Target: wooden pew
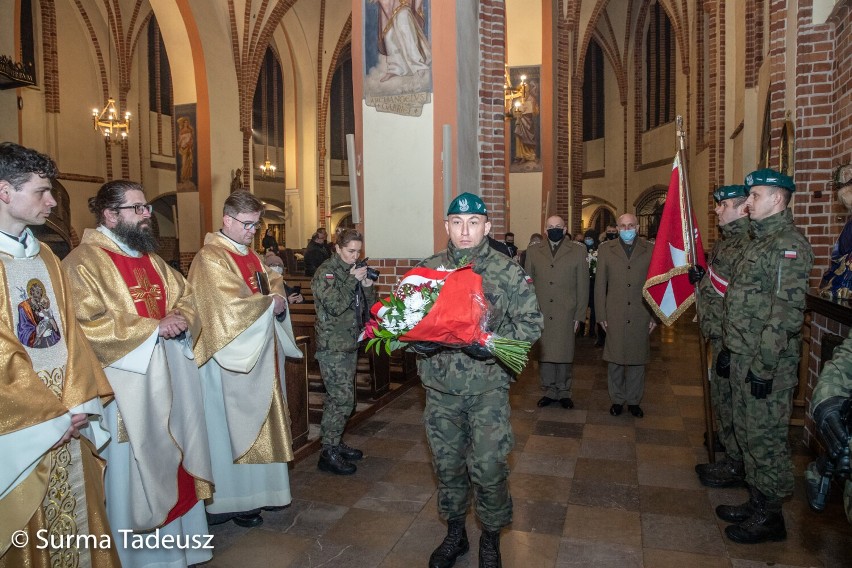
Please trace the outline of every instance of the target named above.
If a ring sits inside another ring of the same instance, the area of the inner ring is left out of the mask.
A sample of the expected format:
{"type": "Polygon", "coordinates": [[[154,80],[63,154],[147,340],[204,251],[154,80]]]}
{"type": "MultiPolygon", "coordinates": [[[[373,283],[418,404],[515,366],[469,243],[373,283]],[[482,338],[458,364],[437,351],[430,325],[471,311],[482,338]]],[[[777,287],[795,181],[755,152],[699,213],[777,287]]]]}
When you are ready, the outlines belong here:
{"type": "Polygon", "coordinates": [[[301,359],[285,358],[285,371],[286,399],[291,420],[291,432],[294,451],[308,442],[309,417],[308,398],[307,357],[310,338],[297,335],[296,340],[297,347],[306,355],[301,359]]]}

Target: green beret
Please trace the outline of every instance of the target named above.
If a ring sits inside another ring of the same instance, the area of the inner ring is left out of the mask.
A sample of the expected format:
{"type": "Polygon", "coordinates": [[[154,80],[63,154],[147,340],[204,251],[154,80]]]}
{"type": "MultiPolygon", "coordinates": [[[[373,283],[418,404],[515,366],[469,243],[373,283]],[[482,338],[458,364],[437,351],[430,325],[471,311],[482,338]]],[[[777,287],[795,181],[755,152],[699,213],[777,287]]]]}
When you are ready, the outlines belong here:
{"type": "Polygon", "coordinates": [[[745,181],[745,186],[748,190],[756,186],[772,186],[784,189],[794,193],[796,189],[792,178],[786,175],[769,168],[765,168],[753,172],[746,176],[745,181]]]}
{"type": "Polygon", "coordinates": [[[459,195],[451,202],[447,211],[447,216],[455,214],[477,214],[487,216],[488,214],[486,206],[480,197],[471,193],[466,192],[459,195]]]}
{"type": "Polygon", "coordinates": [[[748,191],[744,185],[728,185],[726,186],[722,186],[716,189],[713,193],[714,202],[718,203],[728,199],[742,197],[748,197],[748,191]]]}

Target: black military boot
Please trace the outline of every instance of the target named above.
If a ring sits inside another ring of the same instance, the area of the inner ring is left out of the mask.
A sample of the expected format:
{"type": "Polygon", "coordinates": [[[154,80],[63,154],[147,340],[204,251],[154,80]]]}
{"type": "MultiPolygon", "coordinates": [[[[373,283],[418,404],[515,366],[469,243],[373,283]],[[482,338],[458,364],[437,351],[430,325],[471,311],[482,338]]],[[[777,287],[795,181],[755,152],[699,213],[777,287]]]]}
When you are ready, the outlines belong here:
{"type": "Polygon", "coordinates": [[[469,542],[465,527],[465,517],[460,517],[448,521],[448,529],[447,534],[443,541],[432,553],[429,560],[429,568],[449,568],[454,565],[458,557],[469,551],[469,542]]]}
{"type": "Polygon", "coordinates": [[[502,568],[501,556],[499,547],[500,541],[500,530],[492,531],[483,528],[479,545],[479,568],[502,568]]]}
{"type": "Polygon", "coordinates": [[[700,482],[705,486],[717,488],[736,487],[745,485],[745,475],[744,462],[731,460],[726,459],[710,464],[699,464],[694,468],[698,474],[700,482]]]}
{"type": "Polygon", "coordinates": [[[347,461],[355,461],[363,459],[363,452],[360,450],[349,446],[341,440],[338,447],[340,455],[347,461]]]}
{"type": "Polygon", "coordinates": [[[740,505],[720,505],[716,507],[716,515],[721,519],[730,523],[739,523],[749,519],[757,507],[757,502],[760,492],[752,487],[749,487],[750,498],[744,503],[740,505]]]}
{"type": "Polygon", "coordinates": [[[324,444],[318,462],[318,469],[338,475],[349,475],[354,474],[357,469],[355,465],[346,460],[341,454],[338,446],[333,446],[324,444]]]}
{"type": "Polygon", "coordinates": [[[725,532],[728,538],[735,542],[745,544],[756,544],[771,541],[784,541],[787,536],[782,510],[781,500],[768,499],[758,491],[759,497],[756,502],[756,507],[752,515],[747,519],[738,524],[726,527],[725,532]]]}

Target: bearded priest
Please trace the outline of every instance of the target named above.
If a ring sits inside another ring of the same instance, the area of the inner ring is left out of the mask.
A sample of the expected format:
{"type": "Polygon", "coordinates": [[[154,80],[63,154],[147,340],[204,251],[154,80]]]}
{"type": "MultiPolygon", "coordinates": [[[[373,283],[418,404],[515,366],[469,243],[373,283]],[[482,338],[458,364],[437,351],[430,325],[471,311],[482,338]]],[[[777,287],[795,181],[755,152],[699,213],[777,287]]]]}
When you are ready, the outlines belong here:
{"type": "Polygon", "coordinates": [[[221,231],[206,234],[204,245],[191,264],[188,279],[193,289],[205,291],[197,298],[203,331],[195,350],[200,369],[216,493],[207,501],[208,523],[217,525],[231,520],[239,526],[252,527],[262,523],[261,510],[277,510],[291,502],[287,462],[294,460],[284,378],[285,356],[302,358],[294,340],[283,279],[275,272],[267,272],[261,260],[251,247],[265,205],[248,191],[239,190],[230,194],[224,204],[221,231]]]}
{"type": "Polygon", "coordinates": [[[151,226],[152,206],[147,203],[141,184],[119,180],[106,183],[89,202],[89,208],[96,217],[98,228],[85,230],[81,243],[61,263],[74,295],[77,318],[103,367],[115,393],[115,402],[105,408],[112,440],[103,453],[108,462],[106,477],[107,510],[123,567],[178,567],[210,560],[213,551],[197,547],[142,547],[143,533],[158,529],[160,537],[173,534],[176,542],[203,542],[207,527],[202,500],[212,494],[212,476],[199,377],[192,349],[201,329],[192,291],[183,276],[153,252],[159,247],[151,226]]]}

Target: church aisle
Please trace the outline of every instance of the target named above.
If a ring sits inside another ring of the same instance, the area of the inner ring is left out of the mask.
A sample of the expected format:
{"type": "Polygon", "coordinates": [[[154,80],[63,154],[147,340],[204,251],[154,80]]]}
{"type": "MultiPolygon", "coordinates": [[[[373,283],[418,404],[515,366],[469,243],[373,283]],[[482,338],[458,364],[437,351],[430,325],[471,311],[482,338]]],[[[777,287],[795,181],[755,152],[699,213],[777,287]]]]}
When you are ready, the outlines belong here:
{"type": "MultiPolygon", "coordinates": [[[[516,445],[511,457],[511,491],[514,501],[514,522],[502,536],[501,547],[505,567],[717,567],[754,568],[771,563],[777,567],[850,566],[852,531],[843,514],[836,487],[825,513],[818,515],[810,511],[804,498],[802,471],[810,458],[801,443],[801,428],[791,430],[797,481],[795,497],[783,507],[789,535],[786,542],[749,546],[734,544],[723,537],[725,523],[714,518],[716,504],[745,501],[745,489],[717,490],[701,487],[692,468],[706,459],[701,386],[697,375],[697,329],[685,315],[674,328],[655,333],[644,401],[645,418],[610,415],[605,366],[589,338],[578,339],[573,410],[535,407],[540,394],[536,367],[532,364],[510,391],[516,445]]],[[[228,524],[213,527],[215,554],[206,567],[297,567],[408,568],[427,565],[428,556],[447,532],[436,513],[435,484],[421,422],[424,395],[418,385],[354,429],[347,442],[364,450],[365,456],[355,476],[340,478],[316,470],[316,453],[291,469],[292,506],[280,512],[264,512],[264,525],[248,530],[228,524]]],[[[471,512],[467,524],[472,549],[456,563],[459,568],[476,567],[479,527],[471,512]]]]}

